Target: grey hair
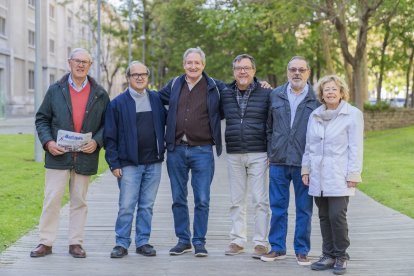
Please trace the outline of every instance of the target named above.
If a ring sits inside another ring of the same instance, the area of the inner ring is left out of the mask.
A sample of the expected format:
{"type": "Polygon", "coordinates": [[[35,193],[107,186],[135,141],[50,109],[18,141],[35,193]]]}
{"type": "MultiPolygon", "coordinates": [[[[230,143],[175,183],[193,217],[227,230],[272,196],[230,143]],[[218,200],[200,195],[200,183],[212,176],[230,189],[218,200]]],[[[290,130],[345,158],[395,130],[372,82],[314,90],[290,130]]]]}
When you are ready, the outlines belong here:
{"type": "Polygon", "coordinates": [[[201,57],[203,65],[207,64],[206,63],[205,53],[204,53],[200,47],[195,47],[197,48],[189,48],[184,52],[183,57],[183,64],[184,64],[188,55],[192,53],[198,53],[201,57]]]}
{"type": "Polygon", "coordinates": [[[72,50],[69,55],[69,60],[73,59],[73,58],[78,52],[82,52],[86,54],[88,57],[91,64],[92,62],[92,57],[91,55],[86,49],[82,48],[76,48],[72,50]]]}
{"type": "Polygon", "coordinates": [[[130,70],[132,66],[137,65],[141,65],[145,67],[149,77],[150,73],[150,71],[148,67],[146,65],[139,61],[135,60],[136,61],[132,61],[129,65],[126,70],[126,77],[128,78],[130,75],[130,70]]]}
{"type": "Polygon", "coordinates": [[[301,56],[295,56],[291,58],[288,63],[287,68],[289,68],[289,65],[292,61],[297,60],[301,60],[306,62],[307,69],[310,69],[309,63],[307,59],[305,57],[301,56]]]}
{"type": "Polygon", "coordinates": [[[255,59],[251,56],[247,54],[241,54],[237,56],[236,56],[234,60],[233,61],[233,67],[234,67],[236,62],[240,62],[243,59],[249,59],[251,61],[253,69],[255,69],[256,68],[255,59]]]}

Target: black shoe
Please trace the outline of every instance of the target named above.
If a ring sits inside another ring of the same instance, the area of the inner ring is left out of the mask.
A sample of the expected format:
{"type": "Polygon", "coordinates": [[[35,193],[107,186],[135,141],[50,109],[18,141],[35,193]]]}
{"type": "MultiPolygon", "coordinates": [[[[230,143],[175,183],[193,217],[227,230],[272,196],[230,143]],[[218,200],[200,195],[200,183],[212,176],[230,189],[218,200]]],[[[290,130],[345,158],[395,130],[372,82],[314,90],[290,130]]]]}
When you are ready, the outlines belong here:
{"type": "Polygon", "coordinates": [[[136,248],[136,253],[140,254],[144,256],[156,256],[156,250],[150,244],[146,244],[136,248]]]}
{"type": "Polygon", "coordinates": [[[336,260],[330,256],[325,254],[323,254],[318,261],[311,264],[311,269],[314,270],[320,271],[323,270],[331,269],[334,265],[336,260]]]}
{"type": "Polygon", "coordinates": [[[207,257],[208,255],[208,251],[206,250],[204,245],[202,244],[198,244],[200,245],[194,245],[195,251],[195,256],[198,257],[207,257]]]}
{"type": "Polygon", "coordinates": [[[110,255],[111,258],[121,258],[127,255],[128,255],[128,250],[121,246],[115,246],[112,251],[110,255]]]}
{"type": "Polygon", "coordinates": [[[337,258],[333,268],[333,273],[337,275],[342,275],[346,273],[347,263],[347,257],[345,256],[343,257],[339,257],[337,258]]]}
{"type": "Polygon", "coordinates": [[[183,254],[187,252],[191,252],[192,249],[191,244],[186,244],[179,242],[178,242],[176,246],[171,249],[170,248],[169,254],[172,255],[179,255],[183,254]]]}

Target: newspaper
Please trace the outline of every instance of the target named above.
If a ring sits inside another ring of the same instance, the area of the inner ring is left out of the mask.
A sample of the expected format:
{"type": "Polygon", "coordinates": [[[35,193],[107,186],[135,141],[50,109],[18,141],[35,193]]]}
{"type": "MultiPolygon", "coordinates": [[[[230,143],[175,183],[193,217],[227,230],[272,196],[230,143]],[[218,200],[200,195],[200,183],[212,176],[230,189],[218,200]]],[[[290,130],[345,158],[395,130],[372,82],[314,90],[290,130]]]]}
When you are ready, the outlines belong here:
{"type": "Polygon", "coordinates": [[[86,133],[80,133],[63,130],[58,130],[57,139],[57,145],[64,148],[66,152],[77,152],[81,151],[81,147],[86,144],[91,140],[92,136],[92,132],[86,133]]]}

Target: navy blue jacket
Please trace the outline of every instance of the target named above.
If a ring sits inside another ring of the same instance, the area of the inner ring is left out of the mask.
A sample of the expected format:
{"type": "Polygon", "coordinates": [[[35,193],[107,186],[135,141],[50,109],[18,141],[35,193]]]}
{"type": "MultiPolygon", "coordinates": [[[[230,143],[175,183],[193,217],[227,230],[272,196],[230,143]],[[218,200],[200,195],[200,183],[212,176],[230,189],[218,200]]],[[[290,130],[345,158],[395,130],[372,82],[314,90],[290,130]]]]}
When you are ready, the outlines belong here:
{"type": "Polygon", "coordinates": [[[309,83],[309,90],[303,101],[298,105],[292,127],[290,127],[291,113],[287,91],[288,83],[274,89],[270,95],[270,105],[267,126],[267,135],[268,145],[267,150],[270,164],[293,166],[301,167],[302,157],[304,153],[306,141],[306,136],[308,120],[310,115],[320,104],[311,85],[309,83]]]}
{"type": "MultiPolygon", "coordinates": [[[[111,170],[118,169],[130,164],[139,165],[138,158],[138,135],[136,125],[136,108],[134,100],[127,89],[111,101],[108,106],[105,116],[104,143],[106,152],[105,155],[106,160],[111,170]]],[[[166,110],[161,102],[159,93],[147,90],[153,115],[154,128],[157,142],[158,155],[157,157],[160,162],[164,160],[164,154],[165,150],[164,143],[165,126],[166,110]]]]}
{"type": "MultiPolygon", "coordinates": [[[[171,80],[168,84],[159,91],[162,100],[165,105],[169,105],[167,120],[167,128],[165,137],[168,151],[173,151],[175,148],[176,120],[177,109],[179,98],[183,84],[185,83],[185,74],[171,80]]],[[[207,105],[209,117],[211,134],[216,148],[217,155],[219,156],[222,151],[222,147],[220,115],[220,91],[226,87],[221,81],[215,80],[207,76],[206,72],[203,72],[203,77],[205,77],[207,81],[207,105]]]]}

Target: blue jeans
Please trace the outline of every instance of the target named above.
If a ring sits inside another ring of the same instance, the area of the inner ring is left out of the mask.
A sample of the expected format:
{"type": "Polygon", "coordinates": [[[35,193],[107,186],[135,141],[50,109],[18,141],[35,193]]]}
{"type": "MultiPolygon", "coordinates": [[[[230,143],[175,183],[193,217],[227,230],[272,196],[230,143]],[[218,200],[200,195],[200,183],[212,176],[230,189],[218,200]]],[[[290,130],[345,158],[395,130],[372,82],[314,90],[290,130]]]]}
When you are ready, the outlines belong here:
{"type": "Polygon", "coordinates": [[[122,168],[122,177],[118,179],[118,185],[120,190],[119,201],[119,210],[115,228],[116,236],[116,244],[125,248],[129,248],[131,241],[131,230],[135,209],[137,206],[136,219],[136,233],[135,238],[136,248],[148,243],[150,237],[153,208],[161,177],[161,162],[151,164],[134,166],[127,166],[122,168]]]}
{"type": "Polygon", "coordinates": [[[269,195],[271,211],[272,211],[269,238],[270,243],[273,251],[282,253],[286,253],[286,241],[288,221],[288,211],[290,192],[290,182],[293,182],[295,194],[296,216],[296,222],[294,238],[294,246],[295,254],[300,254],[307,255],[310,250],[311,219],[313,206],[312,197],[308,195],[308,187],[303,184],[301,176],[301,168],[295,166],[271,165],[269,169],[269,176],[270,180],[269,187],[269,195]]]}
{"type": "Polygon", "coordinates": [[[194,204],[193,237],[192,241],[193,245],[205,244],[205,238],[207,231],[210,196],[210,187],[214,173],[214,159],[212,145],[200,146],[193,146],[177,145],[173,151],[168,151],[167,156],[167,167],[171,185],[173,203],[172,208],[174,219],[175,233],[181,243],[190,244],[190,237],[191,239],[189,212],[187,198],[188,194],[187,183],[189,179],[189,172],[191,169],[191,181],[194,197],[194,204]]]}

